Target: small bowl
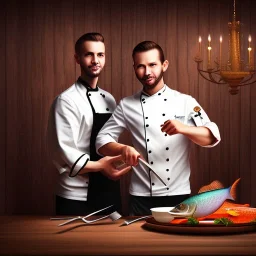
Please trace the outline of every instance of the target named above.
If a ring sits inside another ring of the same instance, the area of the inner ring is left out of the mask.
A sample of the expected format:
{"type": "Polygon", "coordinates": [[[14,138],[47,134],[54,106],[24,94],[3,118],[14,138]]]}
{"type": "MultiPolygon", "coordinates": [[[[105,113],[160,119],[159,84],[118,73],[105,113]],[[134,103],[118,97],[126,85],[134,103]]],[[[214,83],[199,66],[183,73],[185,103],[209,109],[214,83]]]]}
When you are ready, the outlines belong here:
{"type": "Polygon", "coordinates": [[[168,212],[170,211],[175,207],[155,207],[157,208],[152,208],[150,209],[152,213],[153,218],[157,221],[163,223],[169,223],[173,220],[175,216],[172,215],[168,212]]]}

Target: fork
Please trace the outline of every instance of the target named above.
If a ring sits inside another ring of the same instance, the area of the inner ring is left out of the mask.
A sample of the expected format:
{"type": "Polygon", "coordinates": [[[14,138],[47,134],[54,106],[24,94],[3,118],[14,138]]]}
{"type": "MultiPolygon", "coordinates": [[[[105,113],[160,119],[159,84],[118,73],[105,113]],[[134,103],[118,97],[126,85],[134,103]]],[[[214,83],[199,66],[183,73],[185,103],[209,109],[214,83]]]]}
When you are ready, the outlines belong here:
{"type": "Polygon", "coordinates": [[[63,220],[70,219],[74,220],[78,219],[85,218],[89,217],[97,213],[109,208],[113,206],[114,205],[110,205],[110,206],[104,208],[96,211],[85,216],[84,217],[78,216],[74,218],[75,217],[55,217],[49,219],[51,220],[63,220]]]}
{"type": "Polygon", "coordinates": [[[101,220],[108,218],[109,218],[113,221],[115,221],[122,217],[117,211],[114,212],[106,216],[101,217],[94,220],[88,220],[84,219],[87,217],[82,217],[78,216],[78,217],[67,221],[58,225],[58,226],[62,226],[70,223],[74,221],[79,219],[80,220],[81,220],[87,224],[90,224],[98,221],[101,220]]]}
{"type": "Polygon", "coordinates": [[[122,226],[125,225],[129,225],[137,221],[151,217],[153,216],[149,215],[147,216],[145,216],[134,219],[129,221],[130,220],[125,220],[122,225],[122,226]]]}

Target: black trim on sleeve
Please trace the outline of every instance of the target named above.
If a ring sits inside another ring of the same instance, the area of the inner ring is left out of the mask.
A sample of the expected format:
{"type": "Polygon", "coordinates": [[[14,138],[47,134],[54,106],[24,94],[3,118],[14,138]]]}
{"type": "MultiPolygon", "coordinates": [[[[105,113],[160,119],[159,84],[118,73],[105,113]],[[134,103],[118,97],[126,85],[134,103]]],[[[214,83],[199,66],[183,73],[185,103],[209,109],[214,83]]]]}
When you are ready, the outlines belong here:
{"type": "Polygon", "coordinates": [[[73,165],[70,171],[69,177],[76,177],[79,173],[84,167],[87,163],[89,160],[88,158],[84,164],[76,174],[72,176],[72,173],[76,165],[81,158],[87,154],[82,154],[76,161],[73,165]]]}

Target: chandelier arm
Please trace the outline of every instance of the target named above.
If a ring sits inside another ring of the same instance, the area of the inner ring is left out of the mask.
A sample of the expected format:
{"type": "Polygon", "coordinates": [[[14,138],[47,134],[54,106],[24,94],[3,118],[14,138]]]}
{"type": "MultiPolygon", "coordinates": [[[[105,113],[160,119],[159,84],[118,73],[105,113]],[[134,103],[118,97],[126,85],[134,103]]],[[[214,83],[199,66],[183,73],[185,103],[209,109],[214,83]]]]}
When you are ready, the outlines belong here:
{"type": "Polygon", "coordinates": [[[254,75],[253,73],[251,76],[250,74],[250,77],[244,80],[241,84],[247,83],[246,82],[251,80],[254,75]]]}
{"type": "Polygon", "coordinates": [[[219,75],[219,74],[217,73],[221,71],[218,69],[216,71],[210,72],[212,73],[216,74],[215,73],[219,75]]]}
{"type": "MultiPolygon", "coordinates": [[[[207,81],[212,82],[217,84],[220,84],[213,79],[213,80],[211,80],[202,74],[201,71],[203,72],[205,72],[209,74],[208,72],[198,69],[200,75],[202,76],[204,79],[206,79],[207,81]]],[[[210,76],[210,75],[209,75],[210,76]]]]}
{"type": "Polygon", "coordinates": [[[218,69],[214,71],[209,71],[211,72],[204,70],[198,68],[198,71],[205,73],[209,73],[207,74],[211,73],[218,74],[220,76],[218,73],[220,70],[218,69]]]}
{"type": "Polygon", "coordinates": [[[214,80],[214,83],[219,84],[227,84],[225,82],[221,83],[216,81],[213,77],[211,73],[209,73],[210,80],[211,78],[213,82],[214,80]]]}
{"type": "Polygon", "coordinates": [[[256,82],[256,78],[255,80],[249,83],[244,83],[238,85],[240,86],[249,85],[255,83],[256,82]]]}

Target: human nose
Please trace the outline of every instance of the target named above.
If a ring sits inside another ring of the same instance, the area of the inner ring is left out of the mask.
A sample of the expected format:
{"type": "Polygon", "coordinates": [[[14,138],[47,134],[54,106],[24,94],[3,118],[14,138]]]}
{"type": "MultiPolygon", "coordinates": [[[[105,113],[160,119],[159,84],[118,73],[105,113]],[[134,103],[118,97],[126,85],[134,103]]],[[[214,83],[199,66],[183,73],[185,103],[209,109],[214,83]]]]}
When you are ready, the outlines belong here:
{"type": "Polygon", "coordinates": [[[146,67],[145,70],[145,75],[147,76],[151,74],[151,69],[148,67],[146,67]]]}
{"type": "Polygon", "coordinates": [[[97,55],[93,55],[92,62],[92,63],[96,64],[100,62],[99,61],[97,55]]]}

